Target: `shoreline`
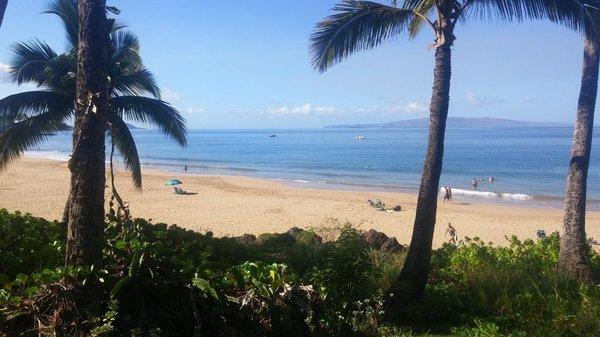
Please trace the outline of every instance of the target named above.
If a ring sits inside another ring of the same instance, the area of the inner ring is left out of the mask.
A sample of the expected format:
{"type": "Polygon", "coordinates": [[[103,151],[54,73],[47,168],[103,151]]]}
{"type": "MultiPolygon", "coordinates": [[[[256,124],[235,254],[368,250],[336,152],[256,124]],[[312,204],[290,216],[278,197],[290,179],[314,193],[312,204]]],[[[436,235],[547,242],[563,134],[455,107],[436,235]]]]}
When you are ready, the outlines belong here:
{"type": "MultiPolygon", "coordinates": [[[[268,180],[281,183],[291,187],[337,191],[388,192],[414,195],[418,194],[418,186],[406,186],[390,184],[343,181],[331,181],[308,176],[294,177],[285,174],[262,171],[258,169],[248,168],[234,168],[218,165],[197,165],[191,164],[187,166],[197,171],[187,173],[183,171],[183,163],[164,163],[143,161],[147,158],[140,158],[142,170],[156,170],[174,175],[195,176],[218,176],[245,177],[268,180]]],[[[531,207],[545,209],[564,209],[564,196],[539,195],[519,193],[510,193],[491,190],[486,189],[487,185],[482,185],[482,188],[476,190],[451,186],[454,198],[458,202],[521,207],[531,207]]],[[[28,151],[24,154],[24,158],[45,159],[56,161],[67,161],[70,155],[57,151],[28,151]]],[[[588,196],[587,200],[587,210],[594,211],[600,211],[600,199],[594,199],[588,196]]],[[[122,169],[122,163],[117,161],[115,166],[122,169]]],[[[443,190],[440,190],[439,196],[443,196],[443,190]]],[[[442,183],[439,188],[443,189],[442,183]]]]}
{"type": "MultiPolygon", "coordinates": [[[[294,226],[318,228],[339,226],[347,222],[362,230],[374,229],[396,237],[401,244],[408,244],[411,237],[416,204],[416,194],[375,191],[347,191],[292,187],[272,180],[240,176],[175,174],[148,168],[143,170],[143,192],[136,192],[133,188],[128,173],[119,170],[116,175],[116,182],[119,192],[130,205],[133,216],[171,224],[202,232],[210,230],[218,236],[236,236],[247,233],[258,234],[269,232],[283,232],[294,226]],[[380,199],[389,206],[402,205],[402,211],[391,213],[379,211],[367,204],[367,199],[380,199]],[[189,195],[175,195],[171,187],[164,186],[164,181],[173,177],[185,181],[181,188],[197,194],[189,195]]],[[[505,237],[515,235],[521,239],[535,238],[537,229],[543,229],[548,234],[559,230],[562,223],[562,210],[556,209],[459,202],[443,204],[440,198],[433,247],[438,247],[448,239],[444,234],[448,221],[457,229],[459,237],[478,237],[485,241],[500,245],[509,244],[505,237]]],[[[65,162],[34,158],[22,158],[9,166],[6,171],[0,173],[0,207],[14,211],[18,210],[49,219],[57,219],[61,217],[69,186],[69,173],[65,162]]],[[[600,212],[590,210],[587,214],[587,232],[589,237],[600,238],[600,212]]]]}

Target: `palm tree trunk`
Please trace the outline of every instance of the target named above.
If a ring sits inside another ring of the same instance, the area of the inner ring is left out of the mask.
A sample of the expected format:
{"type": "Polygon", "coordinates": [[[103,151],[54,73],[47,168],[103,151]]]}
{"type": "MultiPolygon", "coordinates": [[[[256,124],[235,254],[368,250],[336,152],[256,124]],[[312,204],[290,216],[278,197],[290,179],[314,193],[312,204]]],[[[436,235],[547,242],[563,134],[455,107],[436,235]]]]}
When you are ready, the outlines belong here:
{"type": "Polygon", "coordinates": [[[558,269],[561,274],[584,283],[593,283],[593,278],[589,263],[588,246],[586,241],[585,224],[587,178],[592,140],[594,114],[597,92],[599,65],[599,57],[597,41],[593,37],[586,33],[584,43],[583,71],[574,132],[566,189],[565,204],[558,269]]]}
{"type": "Polygon", "coordinates": [[[2,25],[4,16],[5,15],[5,11],[7,7],[8,3],[8,0],[0,0],[0,26],[2,25]]]}
{"type": "Polygon", "coordinates": [[[71,184],[66,259],[67,265],[101,265],[103,244],[105,172],[105,143],[107,88],[107,72],[108,28],[105,10],[105,0],[78,0],[79,36],[77,75],[77,94],[73,154],[69,164],[71,172],[71,184]]]}
{"type": "Polygon", "coordinates": [[[436,219],[437,203],[444,148],[445,127],[448,113],[451,70],[451,43],[444,43],[436,48],[433,91],[430,107],[429,138],[418,197],[416,213],[411,242],[403,268],[392,290],[396,302],[405,299],[421,297],[424,291],[428,276],[433,236],[436,219]]]}

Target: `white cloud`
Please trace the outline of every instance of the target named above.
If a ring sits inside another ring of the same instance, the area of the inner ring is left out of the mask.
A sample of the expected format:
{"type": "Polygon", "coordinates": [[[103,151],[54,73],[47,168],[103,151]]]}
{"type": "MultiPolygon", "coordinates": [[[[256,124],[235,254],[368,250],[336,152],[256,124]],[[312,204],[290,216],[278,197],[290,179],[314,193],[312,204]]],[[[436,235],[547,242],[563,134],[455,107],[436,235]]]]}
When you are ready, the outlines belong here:
{"type": "Polygon", "coordinates": [[[184,107],[186,106],[175,106],[175,107],[179,112],[183,114],[190,115],[200,114],[204,112],[204,110],[205,109],[191,106],[184,107]]]}
{"type": "Polygon", "coordinates": [[[183,110],[188,114],[198,114],[204,112],[204,109],[195,107],[187,107],[187,109],[183,110]]]}
{"type": "Polygon", "coordinates": [[[532,102],[536,100],[533,97],[529,96],[524,96],[523,99],[523,101],[528,102],[532,102]]]}
{"type": "Polygon", "coordinates": [[[471,106],[474,107],[480,107],[493,105],[497,105],[503,103],[504,101],[503,99],[492,97],[481,97],[477,95],[473,92],[471,91],[467,91],[466,94],[467,103],[471,106]]]}
{"type": "Polygon", "coordinates": [[[162,91],[161,96],[162,100],[166,101],[167,102],[174,102],[182,100],[184,96],[182,94],[171,90],[167,88],[162,91]]]}
{"type": "Polygon", "coordinates": [[[467,102],[472,106],[477,106],[481,103],[475,94],[474,92],[468,91],[466,94],[467,102]]]}
{"type": "Polygon", "coordinates": [[[400,111],[404,112],[405,113],[420,113],[427,112],[429,109],[429,105],[428,103],[412,101],[403,106],[400,106],[400,111]]]}
{"type": "Polygon", "coordinates": [[[6,64],[0,62],[0,83],[5,83],[10,82],[9,73],[10,75],[10,66],[6,64]]]}
{"type": "Polygon", "coordinates": [[[309,103],[305,103],[295,107],[289,107],[285,106],[281,107],[268,107],[268,114],[275,116],[281,116],[304,115],[332,115],[336,113],[335,107],[318,106],[314,106],[309,103]]]}

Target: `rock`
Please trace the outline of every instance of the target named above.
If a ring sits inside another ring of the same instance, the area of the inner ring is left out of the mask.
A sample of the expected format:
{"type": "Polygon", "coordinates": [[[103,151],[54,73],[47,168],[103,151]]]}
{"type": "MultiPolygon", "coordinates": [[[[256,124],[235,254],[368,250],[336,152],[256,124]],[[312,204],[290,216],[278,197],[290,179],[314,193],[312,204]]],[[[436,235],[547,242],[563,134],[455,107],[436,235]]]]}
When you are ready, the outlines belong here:
{"type": "Polygon", "coordinates": [[[388,237],[385,233],[381,232],[372,229],[368,231],[361,234],[367,243],[372,249],[379,250],[386,252],[393,253],[404,251],[406,248],[398,242],[395,237],[388,237]]]}
{"type": "Polygon", "coordinates": [[[286,233],[294,237],[295,237],[299,234],[303,232],[305,230],[298,227],[291,227],[286,233]]]}
{"type": "Polygon", "coordinates": [[[314,245],[322,243],[323,239],[312,230],[306,230],[296,227],[292,227],[285,233],[295,238],[296,243],[298,243],[310,245],[314,245]]]}
{"type": "Polygon", "coordinates": [[[250,245],[258,243],[257,242],[257,238],[255,235],[249,234],[242,234],[244,235],[235,238],[237,241],[242,243],[250,245]]]}
{"type": "Polygon", "coordinates": [[[393,208],[392,209],[393,211],[398,212],[402,210],[401,206],[399,205],[397,205],[393,208]]]}
{"type": "Polygon", "coordinates": [[[389,237],[381,246],[381,250],[385,252],[394,253],[400,252],[405,250],[405,247],[398,242],[395,237],[389,237]]]}
{"type": "Polygon", "coordinates": [[[382,232],[379,232],[373,229],[372,229],[362,234],[364,235],[363,236],[368,245],[373,249],[380,250],[382,246],[389,238],[387,235],[382,232]]]}

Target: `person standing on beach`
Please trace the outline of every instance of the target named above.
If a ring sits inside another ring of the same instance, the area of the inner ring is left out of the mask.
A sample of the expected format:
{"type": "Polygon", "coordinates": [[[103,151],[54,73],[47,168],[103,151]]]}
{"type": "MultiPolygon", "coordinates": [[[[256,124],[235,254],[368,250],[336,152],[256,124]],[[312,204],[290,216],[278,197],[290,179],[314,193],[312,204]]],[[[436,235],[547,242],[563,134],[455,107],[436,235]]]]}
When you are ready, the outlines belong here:
{"type": "Polygon", "coordinates": [[[490,176],[489,179],[489,183],[492,184],[496,181],[495,180],[494,176],[490,176]]]}
{"type": "Polygon", "coordinates": [[[456,229],[452,226],[450,222],[449,221],[448,225],[445,235],[449,235],[450,237],[449,241],[447,242],[455,244],[457,243],[457,233],[456,229]]]}
{"type": "Polygon", "coordinates": [[[445,193],[443,201],[444,203],[449,202],[451,203],[453,201],[452,199],[451,188],[449,187],[444,186],[445,192],[445,193]]]}
{"type": "Polygon", "coordinates": [[[472,183],[473,189],[476,189],[478,186],[478,180],[477,178],[473,178],[472,183]]]}
{"type": "Polygon", "coordinates": [[[187,174],[188,168],[187,164],[184,164],[184,170],[187,174]]]}

